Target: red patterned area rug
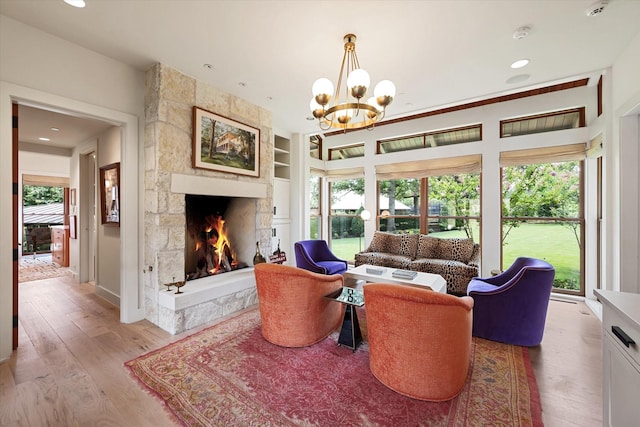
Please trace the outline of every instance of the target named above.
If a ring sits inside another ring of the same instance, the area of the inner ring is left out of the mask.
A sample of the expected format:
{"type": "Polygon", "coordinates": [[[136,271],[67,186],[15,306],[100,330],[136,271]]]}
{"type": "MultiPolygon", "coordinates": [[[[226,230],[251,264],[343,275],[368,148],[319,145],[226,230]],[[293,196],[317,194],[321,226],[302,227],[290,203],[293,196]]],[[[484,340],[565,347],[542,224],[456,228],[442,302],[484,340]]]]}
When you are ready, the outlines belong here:
{"type": "Polygon", "coordinates": [[[542,426],[540,400],[527,349],[480,339],[473,338],[472,365],[467,383],[460,395],[449,402],[435,403],[419,401],[397,394],[378,382],[369,370],[368,349],[365,341],[356,352],[336,345],[336,335],[309,347],[296,349],[279,347],[265,341],[261,336],[259,310],[249,311],[176,342],[125,363],[134,378],[163,402],[174,420],[188,426],[431,426],[542,426]]]}

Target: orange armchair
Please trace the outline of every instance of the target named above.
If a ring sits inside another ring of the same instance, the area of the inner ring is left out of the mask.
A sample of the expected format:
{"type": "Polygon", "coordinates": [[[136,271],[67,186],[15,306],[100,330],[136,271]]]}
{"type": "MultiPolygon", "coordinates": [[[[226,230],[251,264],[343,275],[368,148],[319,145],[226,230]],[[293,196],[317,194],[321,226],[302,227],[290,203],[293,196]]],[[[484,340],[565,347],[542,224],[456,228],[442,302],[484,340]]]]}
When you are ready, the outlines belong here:
{"type": "Polygon", "coordinates": [[[471,359],[473,300],[469,297],[457,297],[424,289],[391,284],[365,284],[364,293],[370,356],[370,368],[374,376],[384,385],[397,392],[415,399],[431,401],[444,401],[452,399],[460,393],[466,381],[471,359]]]}
{"type": "Polygon", "coordinates": [[[269,342],[284,347],[302,347],[311,345],[325,338],[340,325],[344,312],[344,304],[339,304],[323,297],[342,287],[344,278],[340,275],[325,275],[286,265],[262,263],[254,266],[261,321],[262,336],[269,342]]]}

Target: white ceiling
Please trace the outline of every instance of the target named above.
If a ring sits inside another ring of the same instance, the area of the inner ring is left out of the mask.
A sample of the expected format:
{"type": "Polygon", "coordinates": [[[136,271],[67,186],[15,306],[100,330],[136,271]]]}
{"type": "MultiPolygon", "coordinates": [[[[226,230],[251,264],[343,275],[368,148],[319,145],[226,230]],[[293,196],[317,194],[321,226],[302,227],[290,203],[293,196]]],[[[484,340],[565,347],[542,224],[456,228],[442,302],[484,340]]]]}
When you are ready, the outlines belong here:
{"type": "Polygon", "coordinates": [[[18,114],[19,120],[18,126],[20,143],[24,148],[24,143],[42,145],[47,147],[64,148],[70,149],[100,134],[113,125],[107,122],[99,120],[74,116],[60,112],[49,111],[29,106],[20,105],[18,114]],[[38,138],[49,138],[51,141],[42,141],[38,138]]]}
{"type": "Polygon", "coordinates": [[[157,61],[270,110],[274,115],[274,126],[284,131],[310,133],[318,130],[314,122],[308,120],[312,84],[318,77],[328,77],[335,85],[343,52],[343,35],[354,32],[358,39],[356,47],[361,66],[370,72],[372,85],[385,78],[394,81],[399,94],[387,110],[387,118],[394,118],[479,99],[587,77],[596,77],[609,66],[640,30],[640,0],[611,0],[602,13],[588,18],[584,12],[595,2],[588,0],[515,0],[491,1],[469,0],[424,1],[276,1],[134,0],[120,1],[86,0],[87,8],[75,9],[58,0],[0,0],[0,13],[27,24],[145,71],[157,61]],[[529,36],[519,40],[513,38],[514,30],[524,25],[532,27],[529,36]],[[508,67],[512,62],[522,58],[531,59],[528,66],[517,71],[508,67]],[[508,83],[509,78],[528,73],[529,78],[519,83],[508,83]]]}

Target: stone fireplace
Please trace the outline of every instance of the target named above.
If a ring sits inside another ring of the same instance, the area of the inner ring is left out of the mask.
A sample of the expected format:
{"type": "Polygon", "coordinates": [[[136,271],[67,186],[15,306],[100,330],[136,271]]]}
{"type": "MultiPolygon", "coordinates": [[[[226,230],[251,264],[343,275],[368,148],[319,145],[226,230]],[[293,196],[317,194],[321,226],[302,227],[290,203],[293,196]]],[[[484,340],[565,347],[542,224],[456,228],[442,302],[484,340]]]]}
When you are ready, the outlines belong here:
{"type": "Polygon", "coordinates": [[[145,168],[144,225],[144,305],[146,318],[167,331],[176,334],[246,308],[257,303],[252,261],[256,242],[260,243],[263,255],[271,252],[273,172],[273,138],[270,112],[160,64],[147,71],[146,82],[145,168]],[[192,160],[192,110],[194,105],[260,129],[260,177],[253,177],[193,168],[192,160]],[[187,195],[196,199],[214,201],[221,204],[208,214],[214,216],[220,212],[225,223],[235,262],[248,267],[209,275],[188,281],[177,295],[175,289],[167,290],[166,284],[184,280],[198,262],[189,259],[186,254],[194,249],[195,241],[206,237],[213,243],[213,234],[189,233],[187,223],[187,195]]]}

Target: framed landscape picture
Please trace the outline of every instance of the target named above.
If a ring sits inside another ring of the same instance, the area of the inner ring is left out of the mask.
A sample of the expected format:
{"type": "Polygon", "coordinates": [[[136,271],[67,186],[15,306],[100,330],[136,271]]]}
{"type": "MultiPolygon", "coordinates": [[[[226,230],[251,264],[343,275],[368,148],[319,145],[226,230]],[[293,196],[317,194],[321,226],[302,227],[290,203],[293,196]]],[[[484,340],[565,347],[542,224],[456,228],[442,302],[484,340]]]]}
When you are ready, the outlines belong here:
{"type": "Polygon", "coordinates": [[[194,105],[193,110],[193,167],[197,168],[257,177],[259,176],[260,130],[247,125],[202,109],[194,105]]]}

